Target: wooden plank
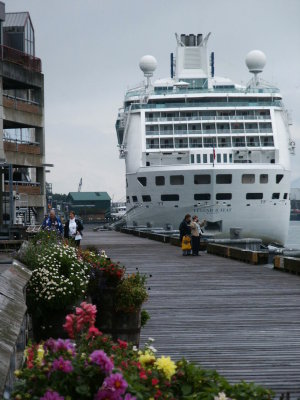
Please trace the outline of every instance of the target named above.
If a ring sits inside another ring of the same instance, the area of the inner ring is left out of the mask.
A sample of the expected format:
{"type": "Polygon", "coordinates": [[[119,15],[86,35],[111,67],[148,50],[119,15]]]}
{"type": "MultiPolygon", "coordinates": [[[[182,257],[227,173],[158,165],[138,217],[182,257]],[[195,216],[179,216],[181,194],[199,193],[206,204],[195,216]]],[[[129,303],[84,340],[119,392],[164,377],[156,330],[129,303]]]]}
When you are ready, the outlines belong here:
{"type": "Polygon", "coordinates": [[[86,232],[82,244],[94,244],[100,249],[105,249],[111,258],[124,264],[131,273],[138,267],[142,273],[152,274],[149,284],[151,288],[149,301],[145,306],[152,318],[142,332],[142,341],[146,341],[149,336],[156,338],[155,344],[160,354],[169,355],[176,359],[182,356],[207,368],[216,369],[232,382],[241,380],[254,381],[279,393],[290,392],[292,400],[300,394],[300,278],[294,275],[284,274],[264,266],[257,267],[234,260],[204,253],[199,257],[182,257],[181,250],[177,247],[142,238],[115,232],[86,232]]]}

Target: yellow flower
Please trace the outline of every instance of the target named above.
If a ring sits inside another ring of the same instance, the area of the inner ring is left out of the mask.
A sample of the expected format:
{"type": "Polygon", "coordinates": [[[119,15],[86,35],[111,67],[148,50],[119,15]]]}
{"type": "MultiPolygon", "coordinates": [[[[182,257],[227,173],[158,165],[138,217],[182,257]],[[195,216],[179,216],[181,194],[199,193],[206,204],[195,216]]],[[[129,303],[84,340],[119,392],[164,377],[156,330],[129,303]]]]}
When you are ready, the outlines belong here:
{"type": "Polygon", "coordinates": [[[44,358],[44,354],[45,352],[42,345],[39,345],[37,351],[37,358],[36,360],[38,364],[42,364],[41,363],[44,358]]]}
{"type": "Polygon", "coordinates": [[[176,366],[174,362],[172,361],[170,357],[166,357],[162,356],[155,362],[155,365],[158,370],[162,370],[162,371],[169,380],[176,371],[176,366]]]}
{"type": "Polygon", "coordinates": [[[142,365],[145,366],[148,364],[149,364],[155,361],[155,356],[149,352],[145,352],[145,354],[141,354],[139,357],[139,360],[142,365]]]}
{"type": "Polygon", "coordinates": [[[21,371],[20,370],[16,370],[15,369],[14,374],[16,377],[20,377],[21,373],[21,371]]]}

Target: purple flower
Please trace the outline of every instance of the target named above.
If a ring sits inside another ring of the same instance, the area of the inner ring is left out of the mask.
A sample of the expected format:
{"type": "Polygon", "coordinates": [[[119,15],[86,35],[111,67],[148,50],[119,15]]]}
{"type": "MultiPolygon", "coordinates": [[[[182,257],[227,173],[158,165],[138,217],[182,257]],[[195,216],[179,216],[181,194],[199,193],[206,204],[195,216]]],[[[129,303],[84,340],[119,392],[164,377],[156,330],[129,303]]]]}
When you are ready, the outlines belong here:
{"type": "Polygon", "coordinates": [[[100,389],[96,394],[94,397],[94,400],[119,400],[119,397],[116,397],[115,393],[110,390],[106,390],[100,389]]]}
{"type": "Polygon", "coordinates": [[[96,350],[92,352],[90,356],[91,362],[95,364],[100,366],[104,373],[109,374],[112,370],[114,366],[113,363],[103,350],[96,350]]]}
{"type": "Polygon", "coordinates": [[[74,356],[75,354],[75,347],[74,343],[71,342],[70,339],[62,340],[64,339],[61,339],[55,340],[51,338],[47,340],[44,345],[45,350],[47,349],[53,352],[64,351],[68,352],[74,356]]]}
{"type": "Polygon", "coordinates": [[[46,392],[45,392],[44,396],[39,399],[42,400],[64,400],[64,397],[59,395],[59,393],[58,392],[54,392],[49,390],[46,392]]]}
{"type": "Polygon", "coordinates": [[[67,360],[63,360],[65,359],[61,356],[59,358],[54,360],[52,366],[52,371],[61,371],[66,373],[70,373],[73,369],[73,367],[71,361],[67,360]]]}
{"type": "Polygon", "coordinates": [[[127,393],[124,398],[124,400],[136,400],[136,397],[132,396],[131,394],[127,393]]]}
{"type": "Polygon", "coordinates": [[[114,373],[116,374],[111,374],[110,376],[106,377],[104,381],[102,386],[104,390],[108,390],[112,391],[115,395],[119,396],[125,393],[126,389],[128,386],[127,382],[123,378],[122,374],[118,373],[114,373]]]}

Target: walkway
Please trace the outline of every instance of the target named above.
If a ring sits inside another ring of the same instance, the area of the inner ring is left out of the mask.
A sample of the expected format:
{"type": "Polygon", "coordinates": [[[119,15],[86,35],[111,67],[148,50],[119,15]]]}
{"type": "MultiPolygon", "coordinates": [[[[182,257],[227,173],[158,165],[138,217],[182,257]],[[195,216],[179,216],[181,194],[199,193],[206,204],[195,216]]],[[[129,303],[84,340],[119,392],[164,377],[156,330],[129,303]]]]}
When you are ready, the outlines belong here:
{"type": "Polygon", "coordinates": [[[106,250],[111,258],[124,264],[132,272],[138,267],[142,273],[153,274],[148,284],[151,288],[149,300],[145,307],[151,315],[151,319],[141,333],[143,342],[150,336],[156,339],[155,345],[160,353],[176,358],[183,356],[207,368],[216,369],[233,383],[241,380],[254,381],[279,393],[290,392],[293,396],[300,395],[300,277],[275,271],[263,266],[255,266],[206,254],[199,257],[182,257],[179,248],[170,245],[115,232],[85,232],[83,245],[89,243],[106,250]]]}

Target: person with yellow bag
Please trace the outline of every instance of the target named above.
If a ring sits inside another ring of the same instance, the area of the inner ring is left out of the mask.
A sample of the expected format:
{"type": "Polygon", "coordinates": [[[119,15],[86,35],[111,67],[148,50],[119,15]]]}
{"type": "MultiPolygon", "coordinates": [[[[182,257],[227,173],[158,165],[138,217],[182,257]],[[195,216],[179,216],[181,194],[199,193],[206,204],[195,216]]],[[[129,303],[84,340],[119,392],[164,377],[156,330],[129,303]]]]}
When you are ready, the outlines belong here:
{"type": "Polygon", "coordinates": [[[185,256],[191,255],[192,246],[191,245],[191,229],[190,225],[191,221],[191,216],[190,214],[186,214],[184,219],[181,223],[179,227],[180,237],[181,246],[183,253],[182,255],[185,256]]]}

